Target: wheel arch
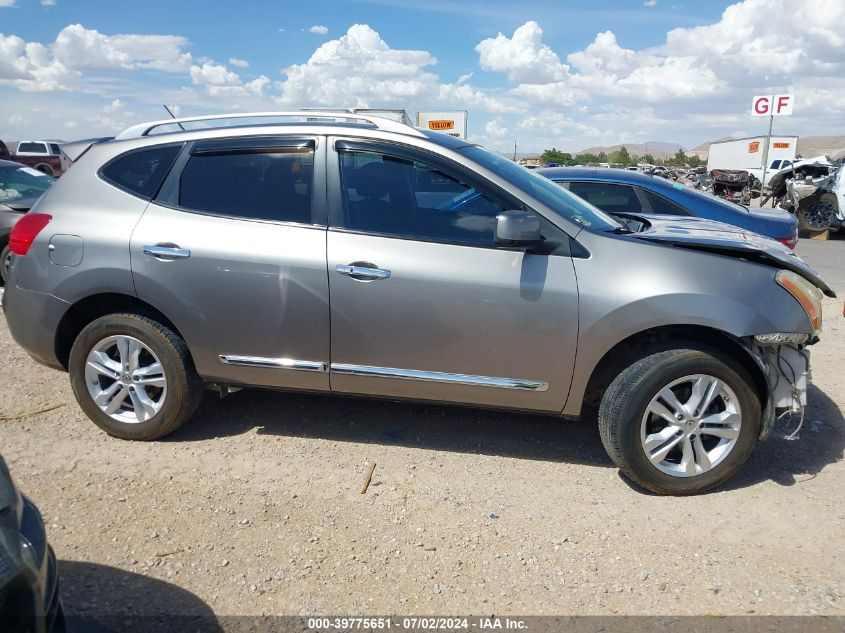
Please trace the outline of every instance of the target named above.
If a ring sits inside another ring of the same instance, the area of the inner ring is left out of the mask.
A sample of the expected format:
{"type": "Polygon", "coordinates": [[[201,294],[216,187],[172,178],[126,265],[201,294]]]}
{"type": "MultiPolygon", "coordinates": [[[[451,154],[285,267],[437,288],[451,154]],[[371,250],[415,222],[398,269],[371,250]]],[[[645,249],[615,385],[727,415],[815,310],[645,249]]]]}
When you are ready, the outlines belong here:
{"type": "Polygon", "coordinates": [[[169,318],[154,306],[134,296],[120,293],[98,293],[79,300],[70,307],[62,317],[56,330],[55,343],[55,354],[62,367],[67,371],[71,348],[75,340],[84,327],[96,319],[109,314],[124,313],[135,313],[156,320],[170,329],[184,340],[182,334],[169,318]]]}
{"type": "Polygon", "coordinates": [[[721,330],[699,325],[669,325],[647,329],[630,335],[607,350],[592,370],[580,403],[581,415],[588,415],[597,408],[601,396],[606,388],[618,373],[637,359],[639,353],[644,347],[664,344],[668,347],[675,343],[695,344],[722,352],[739,364],[753,380],[753,386],[760,399],[761,409],[765,410],[769,397],[769,391],[767,379],[759,365],[736,337],[721,330]]]}

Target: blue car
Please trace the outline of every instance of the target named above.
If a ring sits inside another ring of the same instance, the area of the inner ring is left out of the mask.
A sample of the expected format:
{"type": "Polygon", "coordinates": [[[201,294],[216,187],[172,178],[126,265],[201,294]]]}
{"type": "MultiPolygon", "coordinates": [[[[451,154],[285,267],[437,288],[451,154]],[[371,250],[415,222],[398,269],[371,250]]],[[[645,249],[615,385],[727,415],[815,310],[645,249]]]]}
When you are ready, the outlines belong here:
{"type": "Polygon", "coordinates": [[[790,248],[796,248],[798,236],[798,223],[793,215],[781,209],[750,208],[715,197],[667,180],[627,170],[602,168],[576,168],[561,167],[540,169],[535,172],[560,184],[578,196],[607,213],[635,213],[683,216],[693,216],[737,226],[777,240],[790,248]]]}

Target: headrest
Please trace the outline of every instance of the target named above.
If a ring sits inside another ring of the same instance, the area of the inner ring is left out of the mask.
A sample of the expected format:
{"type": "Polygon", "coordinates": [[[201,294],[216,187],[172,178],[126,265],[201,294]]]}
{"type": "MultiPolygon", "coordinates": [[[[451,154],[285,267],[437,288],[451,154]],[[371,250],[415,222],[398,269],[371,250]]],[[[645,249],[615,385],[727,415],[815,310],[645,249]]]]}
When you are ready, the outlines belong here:
{"type": "Polygon", "coordinates": [[[390,189],[390,183],[387,166],[383,163],[377,163],[373,162],[365,165],[357,169],[354,173],[353,184],[357,191],[358,195],[369,198],[381,198],[387,195],[390,189]]]}

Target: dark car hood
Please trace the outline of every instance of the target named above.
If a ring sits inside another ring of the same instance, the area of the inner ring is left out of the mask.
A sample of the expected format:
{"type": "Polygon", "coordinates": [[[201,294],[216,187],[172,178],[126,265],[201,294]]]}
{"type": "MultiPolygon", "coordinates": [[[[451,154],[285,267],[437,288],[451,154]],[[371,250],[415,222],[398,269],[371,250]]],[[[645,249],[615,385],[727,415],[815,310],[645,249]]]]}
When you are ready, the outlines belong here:
{"type": "Polygon", "coordinates": [[[790,270],[802,276],[822,290],[828,297],[836,297],[835,293],[825,281],[808,265],[789,249],[774,240],[749,232],[745,232],[731,225],[695,218],[657,216],[641,214],[624,214],[628,216],[646,220],[650,227],[640,232],[631,234],[633,238],[663,243],[745,259],[790,270]]]}
{"type": "Polygon", "coordinates": [[[27,212],[32,208],[40,196],[23,198],[15,200],[0,203],[0,210],[4,208],[4,207],[18,212],[27,212]]]}

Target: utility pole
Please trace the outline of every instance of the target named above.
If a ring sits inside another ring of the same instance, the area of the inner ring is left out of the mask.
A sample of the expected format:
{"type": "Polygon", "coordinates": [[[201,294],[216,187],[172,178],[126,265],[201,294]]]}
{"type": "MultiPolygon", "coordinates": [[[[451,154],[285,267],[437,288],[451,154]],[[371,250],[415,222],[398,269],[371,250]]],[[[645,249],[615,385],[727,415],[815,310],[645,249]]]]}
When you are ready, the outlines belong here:
{"type": "Polygon", "coordinates": [[[771,143],[771,138],[774,114],[769,116],[769,121],[768,132],[765,140],[763,152],[763,161],[762,176],[760,196],[762,200],[763,190],[766,184],[766,175],[767,175],[769,147],[771,143]]]}
{"type": "Polygon", "coordinates": [[[517,143],[515,139],[514,142],[514,146],[513,161],[516,162],[517,160],[517,143]]]}

